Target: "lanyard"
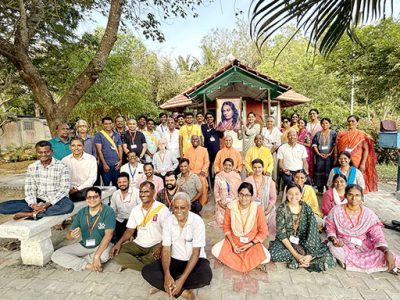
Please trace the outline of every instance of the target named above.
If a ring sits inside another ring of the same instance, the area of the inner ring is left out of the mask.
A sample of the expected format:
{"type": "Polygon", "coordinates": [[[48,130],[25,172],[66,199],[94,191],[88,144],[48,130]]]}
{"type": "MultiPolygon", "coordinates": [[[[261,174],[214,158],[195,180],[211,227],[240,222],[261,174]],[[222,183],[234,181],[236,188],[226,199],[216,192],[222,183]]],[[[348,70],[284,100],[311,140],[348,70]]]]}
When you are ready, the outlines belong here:
{"type": "Polygon", "coordinates": [[[230,185],[227,179],[226,182],[226,183],[228,195],[230,195],[230,185]]]}
{"type": "Polygon", "coordinates": [[[189,133],[188,127],[189,129],[189,125],[186,125],[187,138],[188,137],[189,139],[192,135],[192,133],[194,125],[191,125],[191,129],[189,133]]]}
{"type": "Polygon", "coordinates": [[[88,228],[90,233],[90,238],[95,226],[99,220],[100,217],[102,212],[102,206],[99,211],[99,214],[95,220],[92,226],[93,227],[90,227],[89,218],[89,207],[88,209],[88,213],[86,215],[86,219],[88,228]]]}
{"type": "Polygon", "coordinates": [[[132,199],[132,193],[129,193],[129,190],[126,196],[130,195],[130,197],[125,197],[128,198],[129,201],[123,201],[125,200],[122,196],[122,192],[120,192],[119,197],[120,195],[120,200],[123,204],[127,204],[129,205],[131,203],[132,199]]]}
{"type": "Polygon", "coordinates": [[[135,130],[134,135],[132,138],[132,134],[133,133],[129,132],[132,139],[132,144],[135,144],[135,137],[136,139],[137,130],[135,130]]]}
{"type": "Polygon", "coordinates": [[[238,202],[238,207],[240,214],[241,221],[243,230],[243,234],[244,233],[246,225],[247,225],[247,222],[250,215],[250,205],[248,208],[248,212],[245,222],[243,222],[242,210],[238,202]]]}
{"type": "Polygon", "coordinates": [[[162,165],[163,163],[164,165],[164,161],[166,156],[166,152],[162,153],[161,152],[160,150],[159,155],[159,157],[162,165]],[[165,154],[163,156],[161,154],[165,154]]]}
{"type": "Polygon", "coordinates": [[[137,168],[136,166],[134,170],[132,174],[132,172],[130,162],[128,165],[130,174],[132,178],[132,181],[136,173],[137,169],[137,168]]]}
{"type": "Polygon", "coordinates": [[[257,182],[255,177],[253,174],[253,178],[255,185],[256,193],[256,197],[259,198],[259,193],[260,189],[263,185],[264,181],[264,177],[262,177],[262,180],[260,185],[257,185],[257,182]]]}
{"type": "Polygon", "coordinates": [[[302,207],[301,205],[300,211],[298,215],[298,217],[296,221],[296,225],[294,222],[294,218],[292,213],[291,212],[292,223],[294,231],[294,235],[297,236],[297,231],[299,227],[300,223],[301,214],[302,208],[302,207]]]}
{"type": "MultiPolygon", "coordinates": [[[[168,207],[170,207],[172,202],[172,201],[169,200],[169,192],[168,194],[166,187],[165,190],[165,197],[168,203],[168,207]]],[[[175,191],[171,196],[172,200],[173,198],[178,191],[179,189],[179,187],[177,187],[175,191]]]]}
{"type": "Polygon", "coordinates": [[[347,212],[346,207],[344,207],[345,212],[346,216],[352,225],[352,229],[353,228],[359,224],[360,223],[361,215],[362,217],[362,212],[363,210],[361,206],[361,210],[357,218],[357,223],[355,226],[351,218],[347,212]]]}

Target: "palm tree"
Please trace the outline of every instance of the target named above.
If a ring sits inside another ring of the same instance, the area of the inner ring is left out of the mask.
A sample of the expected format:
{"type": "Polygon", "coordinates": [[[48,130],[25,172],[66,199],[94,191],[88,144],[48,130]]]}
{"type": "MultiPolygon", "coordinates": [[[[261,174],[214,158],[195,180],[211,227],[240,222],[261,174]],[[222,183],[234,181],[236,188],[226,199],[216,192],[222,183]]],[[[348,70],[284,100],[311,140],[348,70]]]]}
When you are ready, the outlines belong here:
{"type": "Polygon", "coordinates": [[[386,13],[386,7],[390,6],[391,14],[393,11],[393,0],[253,0],[250,8],[251,20],[251,34],[260,48],[279,28],[292,21],[296,22],[297,30],[288,43],[300,30],[304,30],[305,34],[309,36],[309,43],[315,45],[324,56],[327,56],[334,48],[344,33],[346,32],[353,41],[360,43],[355,34],[354,28],[360,25],[385,17],[386,13]]]}

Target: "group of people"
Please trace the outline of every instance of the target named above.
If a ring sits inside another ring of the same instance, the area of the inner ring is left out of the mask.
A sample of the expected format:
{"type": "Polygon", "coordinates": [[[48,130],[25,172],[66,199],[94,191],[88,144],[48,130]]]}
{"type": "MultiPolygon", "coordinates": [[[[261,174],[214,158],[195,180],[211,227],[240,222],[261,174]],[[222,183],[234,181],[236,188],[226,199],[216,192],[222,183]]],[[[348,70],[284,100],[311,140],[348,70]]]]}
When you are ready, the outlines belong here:
{"type": "Polygon", "coordinates": [[[377,182],[372,138],[357,128],[358,116],[348,116],[348,129],[337,133],[330,129],[331,122],[329,118],[318,119],[318,110],[311,109],[309,124],[297,115],[282,120],[282,129],[277,128],[274,117],[268,117],[264,129],[258,124],[254,113],[248,113],[248,123],[240,125],[236,133],[243,138],[243,152],[233,148],[233,137],[217,125],[212,113],[182,115],[161,113],[159,123],[143,116],[125,121],[122,117],[102,119],[102,130],[92,137],[88,134],[88,125],[83,119],[76,122],[76,136],[70,137],[68,124],[60,124],[57,129],[58,136],[49,141],[41,141],[36,144],[37,161],[28,167],[25,186],[25,199],[0,202],[0,214],[15,214],[13,219],[39,219],[43,217],[70,213],[74,207],[73,202],[86,201],[88,205],[77,213],[67,233],[67,239],[81,241],[61,248],[54,252],[52,259],[57,264],[77,271],[84,270],[102,271],[102,264],[111,258],[121,266],[121,270],[129,268],[141,271],[143,276],[153,287],[152,292],[162,290],[175,297],[195,298],[191,290],[210,284],[212,273],[204,251],[206,244],[205,225],[200,213],[209,198],[209,190],[214,193],[216,225],[224,231],[224,239],[212,246],[212,254],[222,263],[237,271],[248,272],[255,268],[266,271],[268,261],[286,262],[289,268],[304,268],[310,271],[322,271],[335,266],[337,261],[347,270],[369,272],[385,270],[395,272],[400,265],[400,258],[390,251],[384,237],[381,224],[375,213],[362,204],[364,192],[375,191],[377,182]],[[99,175],[104,186],[115,185],[118,189],[112,196],[110,203],[102,203],[99,175]],[[328,239],[323,243],[320,237],[320,230],[326,230],[328,239]],[[280,186],[284,190],[281,203],[277,205],[280,186]],[[320,209],[316,191],[324,194],[320,209]],[[269,249],[263,244],[268,239],[271,243],[269,249]]]}

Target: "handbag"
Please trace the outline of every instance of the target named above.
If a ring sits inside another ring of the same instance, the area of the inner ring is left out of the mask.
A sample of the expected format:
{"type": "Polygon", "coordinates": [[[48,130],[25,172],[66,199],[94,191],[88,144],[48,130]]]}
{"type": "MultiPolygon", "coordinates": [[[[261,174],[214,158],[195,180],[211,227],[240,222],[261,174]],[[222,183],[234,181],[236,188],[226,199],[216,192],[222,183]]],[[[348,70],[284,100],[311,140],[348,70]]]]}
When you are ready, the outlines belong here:
{"type": "Polygon", "coordinates": [[[380,132],[397,132],[396,123],[396,122],[389,120],[382,120],[380,124],[380,132]]]}

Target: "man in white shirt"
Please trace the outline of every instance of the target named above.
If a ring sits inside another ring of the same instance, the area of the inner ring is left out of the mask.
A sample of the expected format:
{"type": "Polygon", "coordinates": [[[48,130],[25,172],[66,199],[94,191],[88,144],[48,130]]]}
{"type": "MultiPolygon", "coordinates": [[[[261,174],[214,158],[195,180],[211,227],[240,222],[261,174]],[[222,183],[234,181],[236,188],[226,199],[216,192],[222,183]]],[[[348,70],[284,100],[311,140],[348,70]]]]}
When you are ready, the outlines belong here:
{"type": "Polygon", "coordinates": [[[201,217],[191,212],[190,213],[191,199],[185,192],[179,192],[174,196],[173,205],[173,214],[167,220],[163,227],[162,250],[161,259],[145,266],[142,271],[142,277],[155,288],[149,292],[154,293],[159,290],[163,290],[171,297],[173,296],[177,298],[181,296],[186,299],[194,299],[194,295],[192,289],[200,288],[210,284],[212,277],[212,272],[204,250],[206,242],[205,231],[205,225],[201,217]]]}
{"type": "Polygon", "coordinates": [[[129,175],[130,182],[130,186],[135,187],[137,188],[138,184],[145,176],[142,163],[140,163],[136,153],[132,150],[127,153],[128,162],[122,166],[120,171],[123,172],[128,173],[129,175]]]}
{"type": "Polygon", "coordinates": [[[92,155],[84,152],[84,143],[82,138],[78,137],[71,138],[70,147],[72,153],[63,158],[62,161],[68,168],[70,172],[71,180],[71,187],[69,191],[69,197],[73,202],[82,201],[86,200],[86,191],[88,188],[93,186],[97,178],[97,163],[96,158],[92,155]]]}
{"type": "MultiPolygon", "coordinates": [[[[304,169],[308,175],[307,153],[306,148],[302,145],[297,143],[297,133],[294,129],[290,129],[287,135],[288,137],[288,143],[284,144],[279,147],[277,156],[280,172],[284,185],[285,186],[292,182],[293,182],[293,176],[296,171],[304,169]]],[[[307,178],[307,184],[311,183],[310,182],[309,178],[307,178]]]]}
{"type": "Polygon", "coordinates": [[[170,150],[177,159],[180,157],[179,146],[179,131],[180,130],[176,129],[176,124],[174,119],[173,118],[169,118],[167,122],[167,125],[168,129],[163,133],[162,137],[166,139],[167,143],[167,145],[166,149],[170,150]]]}
{"type": "Polygon", "coordinates": [[[126,227],[127,227],[123,235],[110,251],[110,255],[117,263],[121,265],[121,270],[128,268],[140,271],[144,265],[152,262],[160,257],[161,252],[162,226],[164,222],[170,214],[169,210],[165,205],[154,200],[155,187],[152,182],[145,181],[140,185],[139,194],[142,203],[133,208],[130,214],[126,227]],[[133,235],[137,230],[137,237],[131,242],[127,242],[133,235]]]}
{"type": "Polygon", "coordinates": [[[167,130],[167,119],[168,117],[166,113],[163,112],[159,114],[159,117],[160,123],[156,128],[156,129],[159,133],[161,137],[163,136],[164,132],[168,131],[167,130]]]}
{"type": "Polygon", "coordinates": [[[114,210],[116,217],[115,237],[117,242],[121,238],[126,229],[126,225],[130,214],[133,208],[142,202],[139,197],[139,191],[136,187],[130,186],[129,179],[129,173],[121,172],[117,178],[117,182],[118,190],[113,193],[111,200],[110,207],[114,210]]]}

